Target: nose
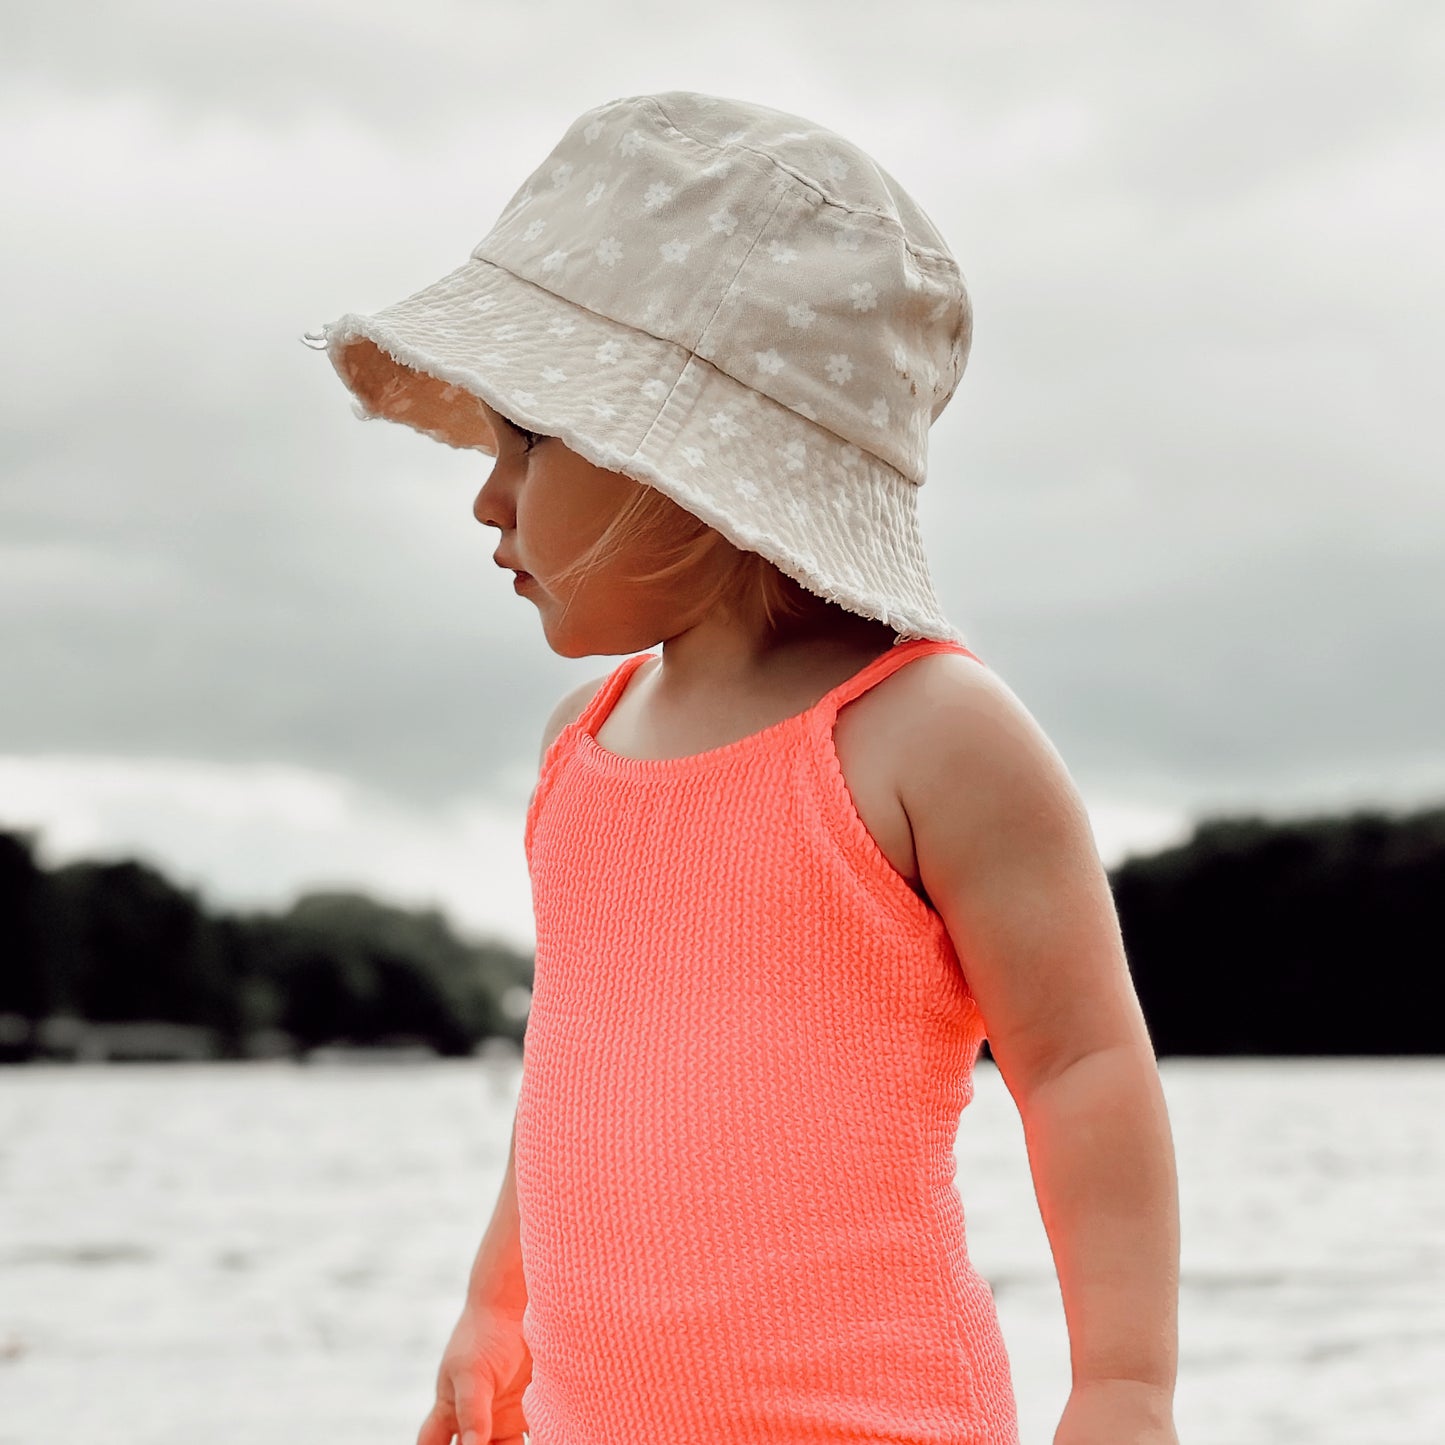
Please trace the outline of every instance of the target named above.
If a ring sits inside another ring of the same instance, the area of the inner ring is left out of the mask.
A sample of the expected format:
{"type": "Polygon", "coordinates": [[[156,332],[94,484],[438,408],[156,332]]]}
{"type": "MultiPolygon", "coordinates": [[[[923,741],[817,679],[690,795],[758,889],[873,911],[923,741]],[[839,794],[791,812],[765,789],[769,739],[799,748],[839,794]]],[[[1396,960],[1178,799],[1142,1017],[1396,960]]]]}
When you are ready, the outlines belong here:
{"type": "Polygon", "coordinates": [[[504,489],[495,484],[497,473],[495,468],[477,492],[472,509],[473,517],[481,524],[505,529],[506,523],[501,514],[507,510],[504,489]]]}

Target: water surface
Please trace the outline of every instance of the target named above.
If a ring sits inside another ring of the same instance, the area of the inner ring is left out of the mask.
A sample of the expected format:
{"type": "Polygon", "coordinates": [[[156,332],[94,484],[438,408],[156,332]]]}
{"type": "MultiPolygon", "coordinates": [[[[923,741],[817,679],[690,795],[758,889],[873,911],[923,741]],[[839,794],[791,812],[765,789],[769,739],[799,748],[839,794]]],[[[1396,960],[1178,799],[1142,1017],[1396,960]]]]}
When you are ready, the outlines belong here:
{"type": "MultiPolygon", "coordinates": [[[[413,1444],[504,1168],[517,1081],[516,1062],[497,1059],[397,1065],[267,1063],[20,1067],[0,1073],[0,1445],[39,1445],[62,1437],[128,1445],[413,1444]]],[[[1161,1066],[1179,1153],[1184,1238],[1178,1421],[1184,1445],[1440,1445],[1445,1420],[1445,1060],[1165,1060],[1161,1066]]],[[[1069,1387],[1067,1336],[1049,1248],[1035,1204],[1019,1118],[996,1070],[985,1063],[958,1136],[958,1177],[974,1263],[994,1287],[1019,1395],[1023,1445],[1048,1445],[1069,1387]]]]}

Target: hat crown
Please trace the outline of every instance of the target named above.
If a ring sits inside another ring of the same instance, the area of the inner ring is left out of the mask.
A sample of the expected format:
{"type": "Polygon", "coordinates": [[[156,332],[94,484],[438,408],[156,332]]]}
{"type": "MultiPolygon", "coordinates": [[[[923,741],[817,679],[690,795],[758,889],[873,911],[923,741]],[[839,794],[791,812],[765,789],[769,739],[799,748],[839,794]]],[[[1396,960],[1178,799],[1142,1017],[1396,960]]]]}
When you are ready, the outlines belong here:
{"type": "Polygon", "coordinates": [[[926,477],[927,431],[957,389],[971,344],[972,309],[959,268],[933,222],[897,181],[858,146],[811,120],[751,102],[684,91],[618,98],[584,112],[512,197],[490,232],[471,253],[600,316],[682,347],[745,385],[887,463],[917,485],[926,477]]]}

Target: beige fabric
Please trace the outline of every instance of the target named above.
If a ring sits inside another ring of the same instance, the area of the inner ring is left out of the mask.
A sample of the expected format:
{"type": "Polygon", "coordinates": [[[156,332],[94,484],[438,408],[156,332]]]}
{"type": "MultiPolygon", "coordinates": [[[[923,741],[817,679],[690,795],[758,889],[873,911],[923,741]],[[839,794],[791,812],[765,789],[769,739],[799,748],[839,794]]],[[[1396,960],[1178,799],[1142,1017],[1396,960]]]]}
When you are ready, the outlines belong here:
{"type": "Polygon", "coordinates": [[[935,596],[917,524],[916,489],[926,478],[928,430],[958,387],[971,342],[972,308],[958,267],[931,221],[892,177],[856,146],[812,121],[756,104],[687,92],[615,99],[583,113],[518,191],[464,265],[374,316],[349,313],[314,335],[357,400],[359,415],[402,422],[449,445],[495,451],[474,395],[522,426],[556,436],[591,461],[657,487],[741,547],[759,552],[809,590],[912,636],[963,642],[935,596]]]}

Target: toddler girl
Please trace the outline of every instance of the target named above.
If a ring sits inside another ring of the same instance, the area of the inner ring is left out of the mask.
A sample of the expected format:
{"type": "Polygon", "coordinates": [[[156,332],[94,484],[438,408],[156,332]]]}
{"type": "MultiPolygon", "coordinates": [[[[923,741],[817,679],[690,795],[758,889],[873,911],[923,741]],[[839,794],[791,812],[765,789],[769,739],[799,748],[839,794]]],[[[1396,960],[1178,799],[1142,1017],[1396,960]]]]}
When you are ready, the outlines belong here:
{"type": "Polygon", "coordinates": [[[1172,1145],[1154,1055],[1126,966],[1109,887],[1068,772],[1029,714],[941,614],[917,528],[928,431],[957,388],[971,342],[971,302],[945,240],[897,182],[854,144],[810,121],[756,104],[677,91],[615,100],[581,114],[457,270],[375,316],[348,314],[315,335],[366,416],[384,417],[496,460],[473,505],[558,655],[625,658],[559,704],[547,727],[524,835],[537,924],[535,983],[509,1163],[417,1445],[713,1445],[1012,1445],[1018,1438],[1012,1376],[991,1290],[969,1261],[952,1149],[984,1036],[1022,1117],[1071,1337],[1072,1389],[1054,1445],[1175,1445],[1177,1208],[1172,1145]]]}

